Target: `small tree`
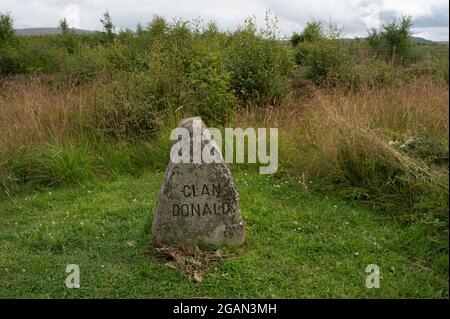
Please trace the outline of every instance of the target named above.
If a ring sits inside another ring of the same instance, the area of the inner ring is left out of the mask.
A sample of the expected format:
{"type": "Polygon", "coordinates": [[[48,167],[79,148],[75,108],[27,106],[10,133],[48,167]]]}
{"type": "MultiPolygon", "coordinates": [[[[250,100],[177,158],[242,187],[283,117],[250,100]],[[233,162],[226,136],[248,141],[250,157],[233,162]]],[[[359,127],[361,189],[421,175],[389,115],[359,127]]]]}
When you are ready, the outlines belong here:
{"type": "Polygon", "coordinates": [[[4,13],[0,12],[0,44],[6,42],[13,37],[15,32],[13,26],[13,20],[12,16],[8,13],[4,13]]]}
{"type": "Polygon", "coordinates": [[[290,41],[293,46],[297,46],[301,41],[302,43],[302,38],[301,34],[300,34],[296,32],[294,32],[291,37],[290,40],[290,41]]]}
{"type": "Polygon", "coordinates": [[[323,23],[320,21],[312,21],[307,23],[304,29],[301,33],[294,32],[290,39],[291,45],[296,46],[301,43],[312,43],[317,42],[326,38],[326,35],[324,29],[323,23]]]}
{"type": "Polygon", "coordinates": [[[114,34],[113,32],[115,27],[112,21],[111,15],[110,15],[109,11],[107,11],[103,14],[103,18],[99,20],[103,25],[104,30],[110,40],[113,38],[114,34]]]}
{"type": "Polygon", "coordinates": [[[391,60],[394,64],[397,61],[404,63],[413,56],[413,47],[411,39],[412,33],[411,29],[413,25],[412,17],[408,16],[404,16],[400,19],[394,20],[383,25],[380,30],[374,28],[368,31],[369,34],[367,40],[369,45],[376,50],[377,54],[391,60]]]}
{"type": "Polygon", "coordinates": [[[58,22],[58,27],[61,32],[62,37],[61,38],[61,44],[66,48],[68,53],[70,54],[74,54],[77,49],[78,45],[78,43],[77,39],[74,35],[73,30],[70,29],[69,24],[66,18],[63,19],[58,22]]]}
{"type": "Polygon", "coordinates": [[[308,22],[305,28],[301,34],[301,42],[316,42],[325,38],[323,24],[321,21],[311,21],[313,22],[308,22]]]}
{"type": "Polygon", "coordinates": [[[166,21],[163,17],[156,15],[155,15],[152,20],[148,23],[148,27],[147,30],[149,31],[151,35],[156,36],[160,36],[164,34],[167,30],[168,29],[168,25],[166,21]]]}
{"type": "Polygon", "coordinates": [[[66,18],[65,18],[61,20],[60,19],[58,26],[58,27],[60,30],[62,35],[65,35],[69,33],[70,31],[68,22],[66,18]]]}

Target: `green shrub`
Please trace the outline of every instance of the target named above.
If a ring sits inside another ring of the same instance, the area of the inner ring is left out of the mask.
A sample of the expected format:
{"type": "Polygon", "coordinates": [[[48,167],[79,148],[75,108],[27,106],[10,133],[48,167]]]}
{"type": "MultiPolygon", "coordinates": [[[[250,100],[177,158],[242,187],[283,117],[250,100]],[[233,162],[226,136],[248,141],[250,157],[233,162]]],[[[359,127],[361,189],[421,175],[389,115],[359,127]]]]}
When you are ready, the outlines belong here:
{"type": "Polygon", "coordinates": [[[0,12],[0,47],[5,43],[6,43],[11,40],[14,36],[13,20],[12,16],[8,13],[4,13],[0,12]]]}
{"type": "Polygon", "coordinates": [[[87,83],[106,73],[106,69],[108,68],[108,63],[105,49],[101,47],[91,49],[91,48],[84,46],[77,51],[77,54],[69,55],[64,61],[58,74],[59,83],[63,85],[79,85],[87,83]]]}
{"type": "Polygon", "coordinates": [[[354,65],[344,43],[340,42],[337,40],[324,40],[317,42],[300,44],[297,49],[296,56],[297,62],[306,69],[306,77],[318,84],[322,84],[326,82],[331,85],[352,83],[353,69],[354,65]]]}
{"type": "Polygon", "coordinates": [[[25,37],[22,41],[24,42],[20,49],[21,49],[24,55],[24,62],[27,66],[27,73],[31,74],[36,73],[53,74],[59,72],[61,68],[66,62],[68,54],[65,48],[57,45],[55,41],[58,37],[50,36],[40,36],[37,40],[32,37],[25,37]]]}
{"type": "Polygon", "coordinates": [[[327,38],[327,34],[326,36],[324,29],[323,24],[321,21],[312,21],[307,23],[304,29],[300,34],[296,33],[295,32],[291,38],[291,43],[295,46],[301,43],[307,42],[308,43],[312,43],[321,41],[327,38]]]}
{"type": "Polygon", "coordinates": [[[449,82],[449,65],[448,46],[447,49],[447,54],[446,56],[438,57],[434,58],[432,62],[432,69],[437,71],[435,71],[438,77],[440,78],[448,84],[449,82]]]}
{"type": "Polygon", "coordinates": [[[6,75],[21,74],[26,73],[27,67],[23,57],[23,54],[19,51],[18,51],[16,47],[10,44],[3,44],[0,48],[0,75],[6,75]]]}
{"type": "Polygon", "coordinates": [[[201,116],[203,120],[211,125],[216,124],[225,124],[230,120],[233,114],[233,108],[236,102],[235,96],[230,90],[230,76],[221,62],[219,56],[212,54],[199,54],[192,63],[189,78],[191,86],[190,99],[190,111],[195,115],[201,116]]]}
{"type": "Polygon", "coordinates": [[[355,86],[363,85],[371,87],[381,87],[391,85],[395,83],[401,76],[400,72],[391,64],[382,60],[374,59],[369,61],[367,65],[358,65],[354,68],[354,72],[355,86]]]}
{"type": "Polygon", "coordinates": [[[76,35],[71,33],[64,33],[63,35],[56,37],[55,42],[56,45],[65,48],[67,53],[70,54],[75,54],[79,48],[80,48],[81,44],[80,38],[76,35]]]}
{"type": "Polygon", "coordinates": [[[274,37],[263,38],[261,34],[257,34],[256,29],[252,20],[248,20],[246,25],[231,35],[229,45],[226,51],[226,66],[231,75],[231,85],[237,97],[242,100],[245,104],[250,104],[254,103],[260,105],[278,103],[285,96],[289,89],[288,78],[292,70],[292,58],[287,48],[274,37]]]}
{"type": "Polygon", "coordinates": [[[409,63],[415,54],[413,44],[411,40],[412,33],[411,29],[413,25],[412,17],[404,16],[399,20],[394,20],[383,25],[380,30],[374,29],[369,30],[369,34],[367,40],[368,44],[373,48],[378,56],[394,63],[394,64],[398,63],[403,64],[409,63]]]}
{"type": "Polygon", "coordinates": [[[17,38],[0,47],[0,74],[34,74],[32,73],[45,74],[54,73],[58,72],[66,59],[67,53],[65,49],[56,45],[52,37],[40,36],[33,37],[23,37],[17,38]]]}
{"type": "Polygon", "coordinates": [[[96,94],[98,97],[95,108],[89,110],[92,114],[91,119],[96,127],[96,131],[100,132],[101,136],[123,139],[140,136],[142,138],[155,133],[156,129],[162,125],[163,120],[162,113],[168,108],[163,104],[168,102],[156,94],[157,86],[157,80],[146,72],[142,72],[128,73],[123,71],[118,73],[111,79],[110,83],[100,86],[96,94]]]}

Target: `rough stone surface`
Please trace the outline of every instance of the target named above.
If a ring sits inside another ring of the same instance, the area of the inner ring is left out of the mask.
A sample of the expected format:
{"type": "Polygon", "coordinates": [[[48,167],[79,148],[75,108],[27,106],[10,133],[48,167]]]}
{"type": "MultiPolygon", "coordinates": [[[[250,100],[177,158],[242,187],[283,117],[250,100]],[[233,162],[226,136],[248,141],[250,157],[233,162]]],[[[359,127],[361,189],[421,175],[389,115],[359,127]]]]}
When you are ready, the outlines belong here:
{"type": "MultiPolygon", "coordinates": [[[[170,161],[168,165],[158,199],[152,226],[152,239],[156,245],[167,244],[174,244],[180,246],[194,245],[200,243],[240,245],[244,240],[243,222],[240,212],[239,195],[233,183],[231,173],[220,155],[219,163],[181,163],[177,164],[170,161]]],[[[195,119],[201,121],[200,118],[190,118],[182,121],[179,126],[187,128],[192,136],[192,124],[195,119]]],[[[207,129],[202,122],[202,131],[207,129]]],[[[210,141],[202,142],[202,146],[210,141]]]]}

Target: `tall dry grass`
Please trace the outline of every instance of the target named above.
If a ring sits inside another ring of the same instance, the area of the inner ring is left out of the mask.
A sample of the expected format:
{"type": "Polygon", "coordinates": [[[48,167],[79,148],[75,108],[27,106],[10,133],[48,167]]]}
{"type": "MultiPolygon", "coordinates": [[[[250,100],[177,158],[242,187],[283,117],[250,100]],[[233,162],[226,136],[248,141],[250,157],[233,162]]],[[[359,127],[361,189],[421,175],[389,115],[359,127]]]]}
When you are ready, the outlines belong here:
{"type": "Polygon", "coordinates": [[[41,80],[35,79],[31,81],[13,80],[4,81],[1,86],[0,95],[0,153],[4,159],[9,154],[14,154],[27,147],[41,145],[49,142],[54,139],[63,143],[75,135],[79,135],[85,121],[83,109],[86,105],[87,96],[86,91],[80,88],[55,89],[45,85],[41,80]]]}
{"type": "Polygon", "coordinates": [[[20,78],[11,78],[7,80],[0,80],[0,195],[10,195],[22,188],[78,182],[87,178],[137,172],[146,167],[160,167],[166,165],[170,141],[166,136],[166,130],[178,120],[174,117],[167,116],[164,123],[161,118],[162,113],[142,112],[135,104],[139,91],[133,95],[125,88],[119,93],[114,85],[98,81],[88,86],[69,86],[59,87],[50,84],[43,78],[35,77],[30,79],[20,78]]]}
{"type": "Polygon", "coordinates": [[[310,180],[319,179],[329,185],[347,186],[351,196],[378,205],[388,203],[386,210],[394,209],[391,204],[395,201],[402,209],[413,210],[419,207],[441,214],[446,214],[448,207],[448,150],[449,127],[448,87],[424,80],[407,84],[403,83],[380,89],[362,89],[356,92],[347,92],[337,89],[318,90],[308,97],[290,97],[280,108],[273,108],[243,111],[239,117],[241,126],[251,126],[280,127],[280,160],[282,170],[306,183],[310,180]]]}
{"type": "Polygon", "coordinates": [[[30,79],[11,78],[7,80],[0,80],[0,160],[28,149],[51,143],[83,142],[87,140],[103,141],[107,139],[124,140],[146,135],[151,131],[159,130],[165,126],[162,119],[163,112],[152,111],[152,105],[147,105],[148,111],[142,111],[143,105],[142,101],[137,105],[136,96],[143,96],[140,91],[132,93],[132,88],[122,86],[120,91],[116,85],[99,81],[83,86],[68,85],[60,87],[47,83],[44,78],[34,77],[30,79]]]}
{"type": "MultiPolygon", "coordinates": [[[[254,107],[243,110],[236,117],[236,127],[280,127],[280,170],[305,182],[320,179],[321,185],[344,186],[352,197],[386,207],[386,210],[424,210],[442,214],[448,210],[448,147],[449,131],[448,86],[422,79],[409,84],[403,83],[377,89],[361,89],[355,92],[335,88],[308,90],[308,94],[295,93],[277,107],[254,107]]],[[[0,93],[0,186],[9,193],[15,184],[27,183],[34,180],[47,185],[54,182],[75,181],[79,178],[95,175],[97,170],[119,172],[128,164],[138,167],[145,164],[165,166],[165,156],[157,156],[168,144],[168,138],[153,141],[157,150],[153,147],[111,147],[126,130],[140,124],[139,112],[130,112],[134,96],[124,95],[124,100],[113,94],[114,87],[98,83],[87,87],[66,87],[60,90],[36,79],[32,80],[2,82],[0,93]]],[[[157,113],[152,123],[159,121],[158,130],[175,125],[176,120],[162,120],[157,113]]],[[[127,139],[126,134],[122,140],[129,144],[140,143],[134,138],[127,139]]]]}

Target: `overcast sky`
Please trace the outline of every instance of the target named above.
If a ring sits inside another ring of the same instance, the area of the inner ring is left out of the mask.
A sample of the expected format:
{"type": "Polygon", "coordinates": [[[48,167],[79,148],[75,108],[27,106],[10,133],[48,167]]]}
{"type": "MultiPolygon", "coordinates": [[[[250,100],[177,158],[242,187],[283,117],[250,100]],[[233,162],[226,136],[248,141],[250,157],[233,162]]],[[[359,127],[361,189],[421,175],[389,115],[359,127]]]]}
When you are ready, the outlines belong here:
{"type": "Polygon", "coordinates": [[[326,21],[332,20],[342,27],[346,37],[365,36],[369,27],[377,27],[384,21],[403,15],[411,15],[415,21],[414,30],[414,35],[433,40],[448,41],[449,33],[449,2],[445,0],[405,0],[401,1],[387,0],[314,0],[310,1],[292,0],[228,0],[224,1],[200,0],[129,0],[123,1],[111,0],[0,0],[0,11],[9,11],[15,19],[15,28],[46,27],[55,27],[60,19],[66,17],[72,27],[94,30],[101,30],[100,17],[105,10],[109,10],[117,29],[126,28],[135,29],[137,22],[145,24],[156,14],[170,19],[179,18],[186,20],[190,20],[200,17],[205,21],[215,21],[223,30],[231,30],[243,22],[246,17],[255,16],[258,25],[264,25],[265,11],[269,9],[278,18],[281,35],[290,35],[292,31],[301,31],[305,23],[313,19],[318,19],[326,21]]]}

